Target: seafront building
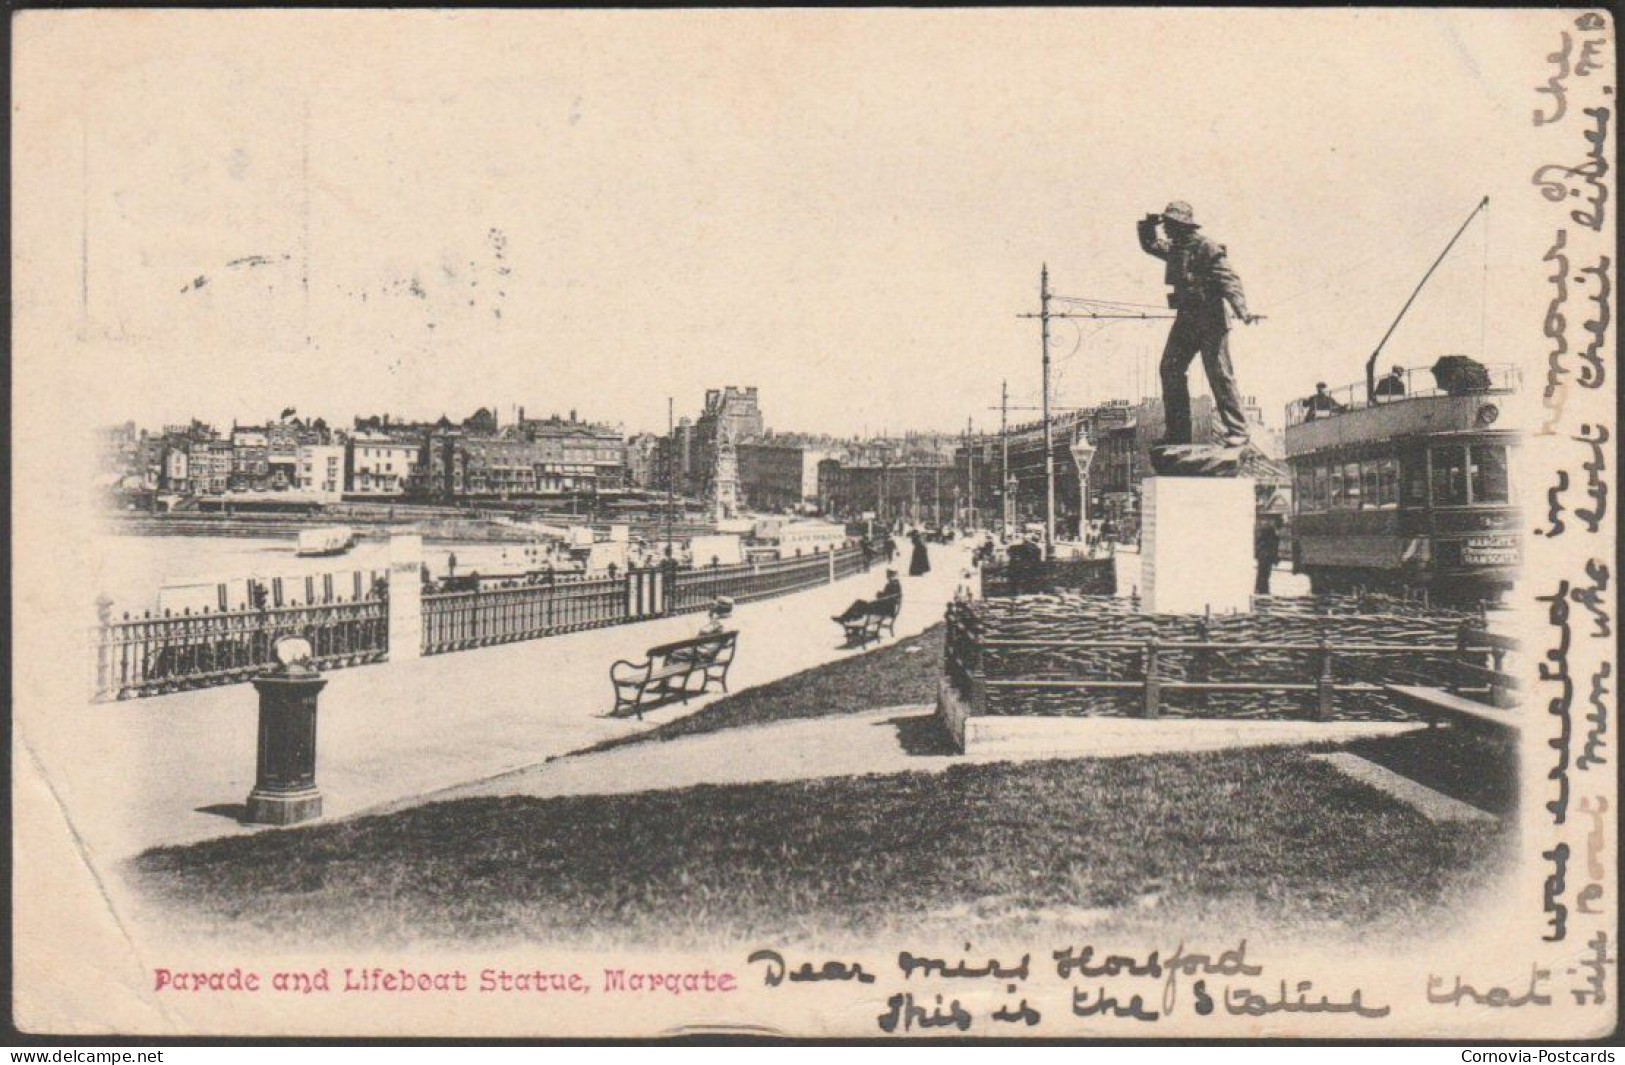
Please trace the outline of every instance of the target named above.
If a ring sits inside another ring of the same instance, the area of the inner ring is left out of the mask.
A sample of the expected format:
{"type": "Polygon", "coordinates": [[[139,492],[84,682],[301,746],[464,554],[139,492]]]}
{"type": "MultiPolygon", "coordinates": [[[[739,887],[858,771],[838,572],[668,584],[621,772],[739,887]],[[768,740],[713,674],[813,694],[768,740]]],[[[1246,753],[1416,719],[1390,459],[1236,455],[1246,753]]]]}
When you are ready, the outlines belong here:
{"type": "MultiPolygon", "coordinates": [[[[728,497],[738,506],[764,513],[818,510],[835,519],[875,518],[921,524],[1027,525],[1043,521],[1047,477],[1042,423],[1028,421],[1000,434],[909,433],[862,438],[770,430],[755,385],[707,389],[698,416],[680,418],[669,433],[626,435],[620,427],[584,419],[574,410],[537,419],[516,406],[504,418],[492,404],[460,420],[413,421],[384,414],[357,416],[351,430],[331,430],[323,420],[284,416],[220,431],[197,420],[149,433],[128,422],[98,431],[98,486],[116,506],[144,508],[196,497],[216,506],[271,501],[281,491],[308,502],[531,503],[572,511],[604,502],[658,508],[666,494],[690,507],[713,498],[725,465],[728,497]]],[[[1150,471],[1149,448],[1164,433],[1161,401],[1154,398],[1135,403],[1116,401],[1058,414],[1051,424],[1057,528],[1069,537],[1086,521],[1131,539],[1137,532],[1141,483],[1150,471]]],[[[1245,408],[1266,461],[1255,472],[1277,506],[1289,486],[1279,459],[1279,434],[1267,427],[1255,402],[1245,408]]],[[[1213,401],[1198,395],[1193,412],[1198,440],[1209,439],[1213,401]]]]}

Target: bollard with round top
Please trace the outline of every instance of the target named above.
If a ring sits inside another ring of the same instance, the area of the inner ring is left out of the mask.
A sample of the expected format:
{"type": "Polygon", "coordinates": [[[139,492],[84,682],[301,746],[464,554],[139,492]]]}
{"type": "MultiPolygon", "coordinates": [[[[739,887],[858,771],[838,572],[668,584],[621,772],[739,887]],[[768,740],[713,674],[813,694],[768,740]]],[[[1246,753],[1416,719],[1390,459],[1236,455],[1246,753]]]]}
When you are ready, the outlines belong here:
{"type": "Polygon", "coordinates": [[[323,801],[314,781],[316,748],[318,695],[327,683],[311,665],[311,644],[303,637],[286,637],[275,643],[276,666],[252,681],[259,697],[258,748],[255,786],[248,796],[246,822],[254,824],[289,825],[321,817],[323,801]]]}

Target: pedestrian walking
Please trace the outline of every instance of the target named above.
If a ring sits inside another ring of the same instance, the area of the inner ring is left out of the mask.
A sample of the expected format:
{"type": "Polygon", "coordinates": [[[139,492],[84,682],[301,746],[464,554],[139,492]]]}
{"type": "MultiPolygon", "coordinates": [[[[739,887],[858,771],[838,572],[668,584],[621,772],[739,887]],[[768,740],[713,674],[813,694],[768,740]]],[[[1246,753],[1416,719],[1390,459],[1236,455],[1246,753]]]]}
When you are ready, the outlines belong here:
{"type": "Polygon", "coordinates": [[[921,576],[931,571],[927,546],[923,536],[917,528],[909,532],[913,545],[909,572],[911,576],[921,576]]]}

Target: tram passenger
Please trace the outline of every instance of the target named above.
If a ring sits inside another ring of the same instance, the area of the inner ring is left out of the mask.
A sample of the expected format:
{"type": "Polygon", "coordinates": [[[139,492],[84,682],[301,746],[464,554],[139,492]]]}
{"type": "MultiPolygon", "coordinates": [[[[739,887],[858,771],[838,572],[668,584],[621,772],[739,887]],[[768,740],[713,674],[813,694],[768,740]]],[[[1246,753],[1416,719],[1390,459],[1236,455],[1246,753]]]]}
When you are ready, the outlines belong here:
{"type": "Polygon", "coordinates": [[[1406,388],[1403,368],[1397,365],[1392,367],[1390,373],[1376,384],[1375,395],[1380,398],[1400,398],[1406,396],[1406,388]]]}
{"type": "Polygon", "coordinates": [[[1314,420],[1320,413],[1333,413],[1345,410],[1345,406],[1331,396],[1325,382],[1317,382],[1316,387],[1316,393],[1304,401],[1307,409],[1306,420],[1314,420]]]}

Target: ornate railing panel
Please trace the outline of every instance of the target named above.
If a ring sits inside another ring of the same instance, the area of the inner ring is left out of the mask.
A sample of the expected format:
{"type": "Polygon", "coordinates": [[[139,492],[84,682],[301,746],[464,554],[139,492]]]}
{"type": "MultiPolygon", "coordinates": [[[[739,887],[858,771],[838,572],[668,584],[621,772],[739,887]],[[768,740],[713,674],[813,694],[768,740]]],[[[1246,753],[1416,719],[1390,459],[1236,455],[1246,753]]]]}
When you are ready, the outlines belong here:
{"type": "Polygon", "coordinates": [[[380,661],[387,652],[386,602],[378,597],[355,601],[231,611],[111,617],[93,631],[94,691],[97,700],[126,699],[247,680],[274,663],[273,648],[280,637],[296,635],[310,639],[318,668],[329,669],[380,661]]]}

